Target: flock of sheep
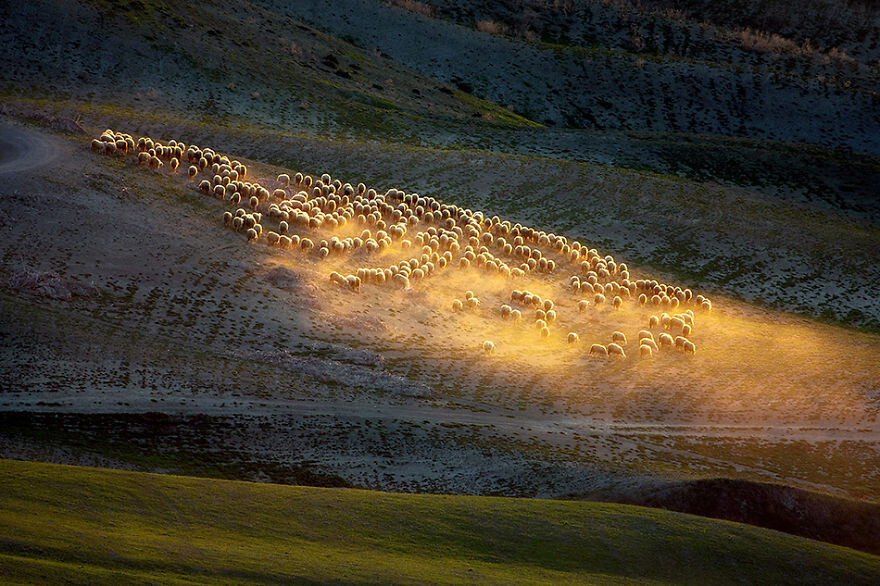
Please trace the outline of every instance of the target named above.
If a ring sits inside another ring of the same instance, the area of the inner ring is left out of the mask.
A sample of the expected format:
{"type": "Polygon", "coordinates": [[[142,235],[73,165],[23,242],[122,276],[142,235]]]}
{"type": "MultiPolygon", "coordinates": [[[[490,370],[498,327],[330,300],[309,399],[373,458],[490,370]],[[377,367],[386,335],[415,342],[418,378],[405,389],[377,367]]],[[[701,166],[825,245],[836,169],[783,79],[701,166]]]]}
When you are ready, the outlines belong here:
{"type": "MultiPolygon", "coordinates": [[[[382,194],[360,183],[354,186],[324,174],[318,179],[302,173],[280,175],[264,184],[249,180],[247,166],[216,151],[172,140],[164,144],[152,139],[107,130],[90,144],[95,153],[130,157],[139,165],[176,175],[183,163],[187,180],[199,191],[226,203],[229,208],[221,214],[225,226],[244,235],[248,243],[260,243],[321,261],[330,257],[349,260],[354,269],[348,274],[332,271],[328,280],[343,289],[359,293],[365,286],[411,289],[448,271],[471,271],[500,279],[525,282],[527,276],[553,284],[576,301],[571,304],[580,313],[634,310],[645,313],[645,328],[637,333],[639,358],[650,358],[665,350],[694,355],[697,347],[691,339],[694,329],[695,312],[712,310],[711,300],[688,290],[649,279],[633,279],[627,266],[576,241],[420,195],[391,188],[382,194]],[[391,262],[378,262],[392,255],[384,251],[400,252],[405,258],[391,262]]],[[[513,289],[497,310],[483,310],[481,300],[471,291],[451,302],[451,311],[492,314],[519,327],[533,311],[533,325],[542,340],[552,337],[562,307],[527,290],[513,289]]],[[[615,330],[607,343],[591,343],[587,356],[626,360],[627,335],[615,330]]],[[[565,332],[562,339],[572,346],[580,345],[579,333],[565,332]]],[[[487,339],[479,346],[487,355],[496,352],[496,342],[487,339]]]]}

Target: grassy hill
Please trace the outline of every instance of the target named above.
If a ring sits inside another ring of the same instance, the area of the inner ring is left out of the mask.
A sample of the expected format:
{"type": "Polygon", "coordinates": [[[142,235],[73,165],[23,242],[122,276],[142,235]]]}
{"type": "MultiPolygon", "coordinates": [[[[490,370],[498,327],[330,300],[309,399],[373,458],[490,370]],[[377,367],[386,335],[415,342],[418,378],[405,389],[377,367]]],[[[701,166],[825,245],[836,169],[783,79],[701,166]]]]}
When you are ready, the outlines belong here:
{"type": "Polygon", "coordinates": [[[20,462],[0,460],[0,579],[7,582],[72,582],[259,583],[270,581],[369,583],[465,583],[484,582],[525,583],[730,583],[734,582],[870,584],[880,579],[880,557],[742,525],[622,505],[457,496],[401,495],[346,489],[324,489],[253,484],[20,462]]]}

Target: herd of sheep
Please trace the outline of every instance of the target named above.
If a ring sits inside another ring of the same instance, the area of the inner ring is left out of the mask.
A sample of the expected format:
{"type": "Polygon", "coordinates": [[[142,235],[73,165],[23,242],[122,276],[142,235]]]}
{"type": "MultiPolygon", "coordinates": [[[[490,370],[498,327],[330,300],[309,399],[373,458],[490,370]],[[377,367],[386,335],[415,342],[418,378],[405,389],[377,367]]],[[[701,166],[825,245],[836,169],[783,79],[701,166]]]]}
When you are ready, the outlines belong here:
{"type": "MultiPolygon", "coordinates": [[[[164,144],[152,139],[107,130],[90,143],[94,153],[130,157],[133,163],[176,176],[182,163],[187,172],[179,172],[197,190],[228,205],[222,216],[223,225],[244,235],[247,243],[259,243],[318,261],[331,257],[350,261],[351,273],[329,272],[329,281],[342,289],[360,293],[367,286],[410,290],[448,271],[471,271],[500,279],[526,283],[526,276],[556,285],[562,294],[574,299],[564,306],[576,308],[577,313],[635,311],[644,313],[645,325],[637,334],[639,358],[651,358],[664,351],[695,355],[696,346],[692,339],[696,312],[711,312],[712,301],[689,290],[648,279],[632,278],[628,266],[573,240],[420,195],[391,188],[382,194],[362,184],[344,183],[325,174],[317,178],[301,173],[280,175],[263,183],[250,181],[247,166],[216,151],[172,140],[164,144]],[[385,261],[389,248],[403,258],[394,262],[385,261]]],[[[452,312],[468,312],[497,317],[517,328],[533,316],[533,325],[541,339],[551,338],[556,330],[569,345],[579,346],[581,335],[558,329],[560,305],[529,291],[511,287],[509,297],[495,309],[483,309],[481,301],[471,290],[450,302],[452,312]]],[[[590,344],[587,356],[626,360],[627,337],[623,331],[613,331],[608,338],[590,344]]],[[[494,354],[497,343],[486,339],[478,347],[487,354],[494,354]]]]}

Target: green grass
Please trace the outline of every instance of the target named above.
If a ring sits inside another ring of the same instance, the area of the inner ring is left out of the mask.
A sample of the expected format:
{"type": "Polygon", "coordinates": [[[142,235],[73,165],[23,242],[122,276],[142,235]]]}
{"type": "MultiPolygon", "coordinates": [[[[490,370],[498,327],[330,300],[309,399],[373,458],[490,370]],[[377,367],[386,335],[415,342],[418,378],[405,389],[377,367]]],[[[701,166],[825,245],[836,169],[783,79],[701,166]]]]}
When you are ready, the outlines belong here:
{"type": "Polygon", "coordinates": [[[719,584],[738,581],[772,583],[875,583],[880,577],[880,557],[752,527],[650,509],[607,504],[480,497],[393,494],[347,489],[320,489],[169,476],[1,460],[0,465],[0,578],[3,582],[178,583],[263,583],[271,581],[367,583],[571,583],[679,582],[719,584]]]}

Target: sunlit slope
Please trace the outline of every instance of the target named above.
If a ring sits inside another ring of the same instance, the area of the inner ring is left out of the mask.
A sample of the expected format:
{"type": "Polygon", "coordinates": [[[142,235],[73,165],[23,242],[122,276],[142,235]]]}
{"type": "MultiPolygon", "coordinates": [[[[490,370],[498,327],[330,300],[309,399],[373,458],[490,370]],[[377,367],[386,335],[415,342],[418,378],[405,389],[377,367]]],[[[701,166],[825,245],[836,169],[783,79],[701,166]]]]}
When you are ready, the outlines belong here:
{"type": "MultiPolygon", "coordinates": [[[[608,255],[590,250],[577,260],[554,246],[546,233],[531,234],[527,247],[557,264],[551,272],[530,266],[500,244],[505,223],[462,208],[454,227],[476,230],[476,235],[451,238],[442,212],[452,209],[444,202],[426,198],[424,204],[441,206],[439,219],[403,192],[340,196],[348,187],[327,182],[328,195],[316,195],[318,174],[304,191],[292,169],[289,183],[260,165],[250,165],[245,183],[267,189],[253,203],[247,195],[238,204],[205,194],[224,184],[223,169],[201,170],[191,180],[182,169],[170,175],[166,165],[155,174],[144,168],[127,170],[158,186],[168,185],[185,202],[199,202],[200,240],[222,248],[222,262],[259,262],[262,272],[300,281],[295,296],[252,312],[262,324],[281,323],[294,315],[303,333],[321,340],[378,351],[394,372],[430,384],[435,394],[476,400],[499,408],[553,412],[546,424],[569,426],[567,431],[529,449],[581,465],[599,460],[648,472],[690,477],[723,475],[786,482],[868,498],[875,494],[880,474],[877,463],[878,338],[768,312],[714,295],[711,311],[692,299],[672,308],[672,301],[637,301],[649,276],[635,267],[627,278],[622,265],[584,289],[608,255]],[[651,316],[680,315],[691,310],[693,354],[662,346],[663,335],[684,336],[683,328],[651,327],[651,316]],[[623,355],[606,359],[589,356],[593,343],[610,347],[615,332],[624,333],[623,355]],[[527,291],[553,304],[556,320],[542,318],[535,303],[524,304],[513,292],[527,291]],[[637,340],[647,328],[659,347],[643,358],[637,340]],[[247,235],[250,227],[223,219],[224,210],[260,226],[260,234],[247,235]],[[453,311],[454,300],[465,302],[469,291],[480,301],[474,309],[453,311]],[[406,231],[391,238],[392,228],[404,229],[394,212],[407,209],[406,231]],[[502,317],[505,304],[521,313],[519,322],[502,317]],[[598,286],[606,293],[605,303],[595,303],[598,286]],[[461,266],[470,246],[474,262],[461,266]],[[574,276],[583,281],[577,292],[571,284],[574,276]],[[482,350],[487,340],[495,346],[491,354],[482,350]],[[289,219],[287,231],[282,229],[281,212],[289,219]],[[358,286],[340,284],[350,276],[358,286]],[[570,333],[577,334],[577,343],[568,343],[570,333]],[[544,333],[538,319],[549,322],[544,333]],[[308,217],[309,228],[296,217],[308,217]]],[[[261,335],[245,337],[240,348],[249,356],[257,343],[272,356],[285,352],[284,341],[291,332],[260,326],[261,335]]],[[[465,445],[505,445],[499,438],[460,434],[465,445]]],[[[189,336],[216,340],[197,327],[188,330],[189,336]]],[[[241,188],[230,180],[222,190],[224,196],[241,188]]],[[[515,437],[520,432],[514,421],[503,423],[515,437]]],[[[674,297],[678,283],[668,283],[665,290],[674,297]]],[[[134,160],[130,155],[112,157],[117,162],[134,160]]],[[[92,155],[95,165],[108,159],[92,155]]],[[[188,218],[174,220],[188,227],[188,218]]]]}
{"type": "Polygon", "coordinates": [[[192,192],[226,201],[217,205],[218,231],[225,227],[241,233],[240,243],[265,247],[270,263],[294,271],[309,280],[323,306],[312,321],[313,330],[328,338],[394,351],[415,351],[426,359],[412,363],[415,371],[439,369],[458,388],[481,390],[472,375],[495,373],[499,381],[530,378],[529,391],[601,412],[613,406],[631,423],[649,420],[715,422],[720,416],[728,426],[817,421],[833,424],[876,424],[876,389],[880,376],[876,357],[880,343],[877,339],[761,311],[722,298],[713,304],[680,283],[662,283],[584,243],[431,198],[392,189],[383,194],[364,186],[290,172],[285,178],[248,175],[240,181],[231,167],[218,161],[231,159],[207,149],[218,163],[187,178],[182,166],[171,180],[187,183],[192,192]],[[610,346],[615,332],[623,333],[622,353],[601,361],[588,353],[593,344],[610,346]],[[651,357],[639,351],[642,336],[653,339],[651,357]],[[491,355],[483,351],[486,340],[495,343],[491,355]],[[694,344],[694,350],[686,353],[681,338],[694,344]]]}
{"type": "Polygon", "coordinates": [[[737,524],[641,508],[615,505],[477,497],[402,495],[342,489],[321,489],[242,483],[19,462],[0,460],[0,533],[0,577],[10,582],[41,583],[68,580],[93,583],[190,582],[263,583],[268,581],[435,582],[622,583],[741,582],[869,584],[880,578],[880,557],[737,524]]]}

